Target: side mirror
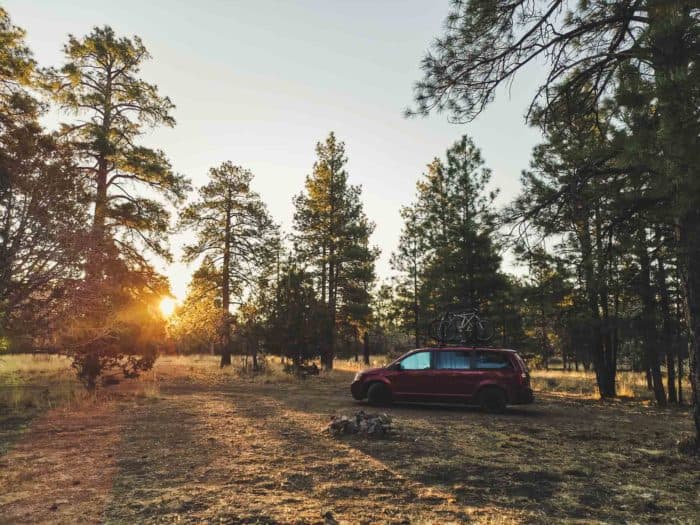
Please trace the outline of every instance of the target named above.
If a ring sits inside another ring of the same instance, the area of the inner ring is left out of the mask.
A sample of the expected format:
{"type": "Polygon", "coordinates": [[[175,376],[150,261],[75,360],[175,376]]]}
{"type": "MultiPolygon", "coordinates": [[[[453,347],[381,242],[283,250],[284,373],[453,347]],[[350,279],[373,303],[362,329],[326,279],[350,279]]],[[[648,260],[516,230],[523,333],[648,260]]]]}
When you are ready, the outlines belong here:
{"type": "Polygon", "coordinates": [[[396,371],[400,371],[402,368],[400,363],[393,363],[387,368],[390,370],[396,371]]]}

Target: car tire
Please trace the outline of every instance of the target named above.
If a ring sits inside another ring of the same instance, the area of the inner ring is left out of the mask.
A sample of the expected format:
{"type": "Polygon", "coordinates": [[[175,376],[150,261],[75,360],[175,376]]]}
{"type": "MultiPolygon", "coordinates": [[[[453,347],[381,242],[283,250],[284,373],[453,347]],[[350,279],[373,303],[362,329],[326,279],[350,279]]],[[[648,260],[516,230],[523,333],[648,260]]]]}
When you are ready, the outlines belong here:
{"type": "Polygon", "coordinates": [[[495,387],[487,387],[480,392],[478,398],[481,409],[486,412],[494,414],[501,413],[505,410],[507,401],[505,393],[502,389],[495,387]]]}
{"type": "Polygon", "coordinates": [[[385,384],[376,382],[370,385],[367,394],[368,403],[375,406],[379,406],[389,404],[391,401],[391,393],[389,389],[385,384]]]}

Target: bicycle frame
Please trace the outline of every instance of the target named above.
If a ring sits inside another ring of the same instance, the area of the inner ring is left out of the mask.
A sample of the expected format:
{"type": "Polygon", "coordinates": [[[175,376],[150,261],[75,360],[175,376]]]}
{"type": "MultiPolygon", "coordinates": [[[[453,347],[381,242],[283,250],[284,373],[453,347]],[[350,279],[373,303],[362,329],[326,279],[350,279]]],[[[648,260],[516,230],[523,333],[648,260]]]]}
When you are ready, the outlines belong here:
{"type": "Polygon", "coordinates": [[[472,328],[472,324],[474,320],[477,316],[475,312],[466,313],[452,314],[461,320],[458,326],[459,332],[463,333],[467,330],[472,328]]]}

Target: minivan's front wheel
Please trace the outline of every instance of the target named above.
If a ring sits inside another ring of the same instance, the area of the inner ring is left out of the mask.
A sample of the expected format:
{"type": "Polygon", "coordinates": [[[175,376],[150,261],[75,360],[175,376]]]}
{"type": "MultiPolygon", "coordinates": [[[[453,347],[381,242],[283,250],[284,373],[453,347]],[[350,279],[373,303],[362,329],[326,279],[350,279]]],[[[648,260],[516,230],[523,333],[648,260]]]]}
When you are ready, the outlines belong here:
{"type": "Polygon", "coordinates": [[[485,412],[492,413],[501,413],[505,410],[506,404],[506,396],[504,391],[496,387],[487,387],[482,390],[479,395],[479,405],[485,412]]]}
{"type": "Polygon", "coordinates": [[[389,389],[385,384],[381,383],[374,383],[369,386],[367,397],[369,404],[377,406],[378,405],[383,405],[391,403],[391,393],[389,389]]]}

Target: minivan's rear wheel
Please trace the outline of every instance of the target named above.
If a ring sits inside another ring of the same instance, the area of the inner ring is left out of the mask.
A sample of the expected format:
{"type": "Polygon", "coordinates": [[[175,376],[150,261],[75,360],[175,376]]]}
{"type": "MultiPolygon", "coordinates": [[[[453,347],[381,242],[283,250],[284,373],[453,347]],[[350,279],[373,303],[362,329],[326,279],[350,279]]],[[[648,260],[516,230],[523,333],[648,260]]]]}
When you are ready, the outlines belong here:
{"type": "Polygon", "coordinates": [[[367,397],[369,404],[374,405],[383,405],[391,403],[391,393],[389,389],[385,384],[381,383],[374,383],[369,386],[367,397]]]}
{"type": "Polygon", "coordinates": [[[501,413],[505,410],[506,404],[506,396],[504,391],[496,387],[489,387],[482,390],[479,395],[479,404],[483,411],[490,413],[501,413]]]}

